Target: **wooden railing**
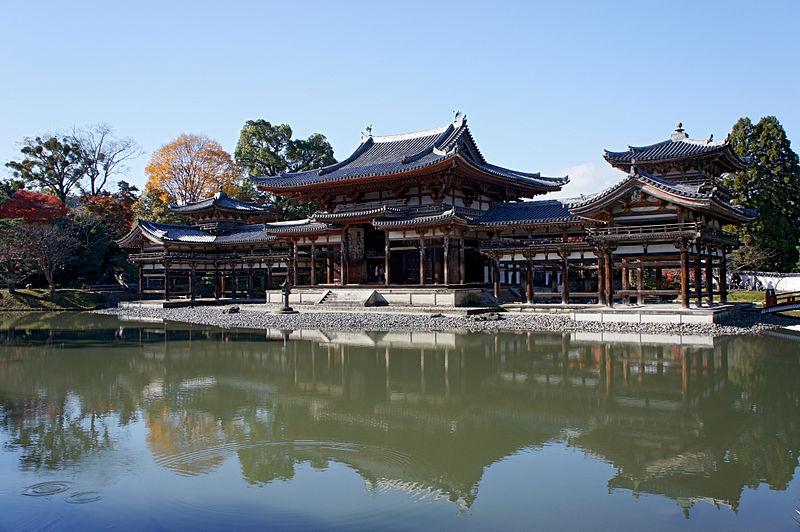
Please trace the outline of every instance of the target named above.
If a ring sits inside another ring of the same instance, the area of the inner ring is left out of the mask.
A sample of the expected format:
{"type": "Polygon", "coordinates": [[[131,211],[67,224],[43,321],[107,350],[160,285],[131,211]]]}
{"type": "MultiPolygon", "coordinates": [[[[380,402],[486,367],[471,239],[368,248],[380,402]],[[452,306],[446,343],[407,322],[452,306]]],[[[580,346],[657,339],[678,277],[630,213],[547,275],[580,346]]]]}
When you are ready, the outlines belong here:
{"type": "Polygon", "coordinates": [[[575,236],[573,237],[552,237],[542,238],[520,239],[505,239],[486,241],[480,242],[480,249],[486,249],[523,248],[534,247],[541,245],[555,245],[574,244],[579,245],[587,243],[585,236],[575,236]]]}
{"type": "Polygon", "coordinates": [[[597,228],[588,228],[588,232],[590,236],[627,236],[670,233],[700,232],[701,228],[700,224],[696,222],[690,222],[686,223],[654,224],[635,226],[616,226],[597,228]]]}
{"type": "Polygon", "coordinates": [[[210,262],[240,261],[273,260],[288,260],[289,253],[271,252],[236,253],[230,254],[194,254],[182,252],[144,252],[130,254],[127,259],[132,262],[143,261],[179,261],[184,260],[210,262]]]}

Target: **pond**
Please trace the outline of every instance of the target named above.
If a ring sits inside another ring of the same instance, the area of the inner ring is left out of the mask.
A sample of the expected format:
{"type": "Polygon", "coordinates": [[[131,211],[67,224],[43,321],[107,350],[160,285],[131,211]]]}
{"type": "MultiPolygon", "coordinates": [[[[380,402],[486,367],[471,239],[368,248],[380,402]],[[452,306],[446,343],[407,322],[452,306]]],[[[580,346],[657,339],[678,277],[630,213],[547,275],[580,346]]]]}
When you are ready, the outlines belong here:
{"type": "Polygon", "coordinates": [[[248,528],[358,530],[393,529],[526,529],[791,530],[797,527],[800,485],[796,478],[800,442],[800,338],[788,332],[732,337],[528,333],[368,332],[229,330],[172,323],[123,322],[107,315],[42,314],[0,314],[0,529],[226,530],[248,528]]]}

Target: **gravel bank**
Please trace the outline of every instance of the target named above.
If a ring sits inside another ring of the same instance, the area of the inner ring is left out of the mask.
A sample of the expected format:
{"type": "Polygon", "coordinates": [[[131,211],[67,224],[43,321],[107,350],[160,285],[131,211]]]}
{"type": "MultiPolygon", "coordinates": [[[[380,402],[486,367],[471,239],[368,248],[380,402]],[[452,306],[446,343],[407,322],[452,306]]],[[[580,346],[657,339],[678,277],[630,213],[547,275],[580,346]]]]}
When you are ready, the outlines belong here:
{"type": "Polygon", "coordinates": [[[727,335],[754,334],[766,330],[800,323],[800,319],[746,312],[721,324],[641,324],[582,322],[573,321],[560,315],[501,313],[493,320],[491,315],[462,316],[433,313],[406,313],[370,311],[348,311],[330,312],[302,311],[298,314],[282,315],[265,312],[263,304],[258,311],[241,304],[239,313],[222,313],[227,307],[202,306],[191,308],[163,309],[159,308],[107,309],[95,312],[116,315],[121,318],[174,321],[217,326],[224,328],[354,330],[365,331],[410,330],[485,330],[490,331],[507,330],[612,332],[643,333],[697,334],[718,336],[727,335]]]}

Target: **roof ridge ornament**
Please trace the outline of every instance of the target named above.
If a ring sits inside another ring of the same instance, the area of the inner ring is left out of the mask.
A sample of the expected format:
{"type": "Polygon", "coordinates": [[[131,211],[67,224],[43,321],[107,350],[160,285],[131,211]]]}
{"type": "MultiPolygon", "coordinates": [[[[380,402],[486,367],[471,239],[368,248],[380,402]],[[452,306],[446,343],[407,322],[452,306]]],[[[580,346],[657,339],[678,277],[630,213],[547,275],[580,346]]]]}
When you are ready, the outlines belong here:
{"type": "Polygon", "coordinates": [[[458,110],[453,110],[454,115],[453,124],[458,127],[463,125],[466,124],[466,114],[465,114],[458,110]]]}
{"type": "Polygon", "coordinates": [[[368,138],[370,138],[373,136],[372,133],[373,128],[372,124],[368,124],[370,125],[366,126],[365,131],[361,133],[361,138],[362,142],[368,138]]]}
{"type": "Polygon", "coordinates": [[[678,122],[675,130],[670,137],[673,142],[677,142],[688,138],[688,135],[683,128],[682,122],[678,122]]]}

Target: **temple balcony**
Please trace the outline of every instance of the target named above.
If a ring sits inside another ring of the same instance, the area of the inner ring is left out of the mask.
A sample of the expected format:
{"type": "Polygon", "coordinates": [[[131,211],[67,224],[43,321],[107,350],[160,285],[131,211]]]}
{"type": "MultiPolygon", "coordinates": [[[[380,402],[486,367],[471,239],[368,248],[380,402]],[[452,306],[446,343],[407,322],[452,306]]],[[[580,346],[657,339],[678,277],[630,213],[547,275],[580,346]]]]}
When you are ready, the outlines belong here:
{"type": "Polygon", "coordinates": [[[699,222],[682,222],[684,223],[654,224],[634,226],[615,226],[595,228],[588,228],[588,239],[595,242],[610,243],[641,242],[664,241],[678,239],[684,239],[688,241],[700,241],[728,246],[737,246],[741,243],[735,234],[711,227],[699,222]]]}
{"type": "Polygon", "coordinates": [[[245,253],[196,253],[161,251],[152,252],[134,253],[128,256],[128,261],[135,264],[172,262],[181,263],[236,262],[246,263],[251,262],[285,262],[290,260],[290,256],[288,252],[282,252],[256,251],[245,253]]]}

